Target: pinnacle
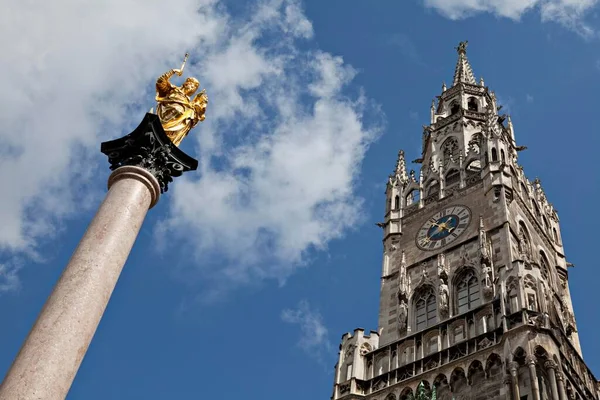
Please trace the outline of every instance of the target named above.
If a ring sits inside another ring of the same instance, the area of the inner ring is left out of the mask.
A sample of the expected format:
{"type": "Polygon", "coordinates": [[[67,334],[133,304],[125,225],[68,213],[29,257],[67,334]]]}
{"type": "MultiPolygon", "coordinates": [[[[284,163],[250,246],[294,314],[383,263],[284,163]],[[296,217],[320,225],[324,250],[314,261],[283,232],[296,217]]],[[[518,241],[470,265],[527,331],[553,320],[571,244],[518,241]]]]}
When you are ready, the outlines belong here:
{"type": "Polygon", "coordinates": [[[466,83],[475,85],[477,84],[471,67],[467,58],[466,54],[466,50],[468,41],[463,41],[465,42],[460,42],[457,48],[458,55],[458,59],[454,74],[453,85],[451,86],[455,86],[460,83],[466,83]]]}

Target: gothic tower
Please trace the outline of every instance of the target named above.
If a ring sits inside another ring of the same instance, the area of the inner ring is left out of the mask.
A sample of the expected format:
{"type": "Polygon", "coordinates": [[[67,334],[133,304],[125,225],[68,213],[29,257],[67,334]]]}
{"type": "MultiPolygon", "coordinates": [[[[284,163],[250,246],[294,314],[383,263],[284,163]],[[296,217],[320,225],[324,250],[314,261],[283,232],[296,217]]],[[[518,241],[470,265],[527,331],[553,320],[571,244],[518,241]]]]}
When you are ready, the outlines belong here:
{"type": "Polygon", "coordinates": [[[452,84],[449,88],[443,85],[442,92],[431,105],[431,122],[424,128],[420,172],[407,172],[404,152],[400,150],[395,170],[387,182],[383,242],[383,260],[378,331],[367,333],[360,329],[342,336],[332,399],[406,400],[423,395],[440,399],[477,399],[542,400],[599,399],[599,384],[583,360],[568,285],[568,266],[561,239],[558,215],[546,198],[539,179],[528,180],[518,162],[518,152],[525,148],[517,145],[511,118],[500,111],[495,95],[481,80],[477,83],[466,55],[466,41],[457,47],[458,59],[452,84]]]}

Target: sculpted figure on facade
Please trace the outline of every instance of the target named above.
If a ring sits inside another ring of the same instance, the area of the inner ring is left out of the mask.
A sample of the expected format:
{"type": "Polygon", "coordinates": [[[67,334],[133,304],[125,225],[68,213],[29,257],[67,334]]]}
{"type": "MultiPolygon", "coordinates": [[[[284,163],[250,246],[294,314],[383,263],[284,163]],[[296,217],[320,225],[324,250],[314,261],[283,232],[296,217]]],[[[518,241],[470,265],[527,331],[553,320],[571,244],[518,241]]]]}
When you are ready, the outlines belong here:
{"type": "Polygon", "coordinates": [[[440,311],[443,315],[447,315],[449,308],[449,296],[448,285],[441,279],[440,278],[439,287],[439,303],[440,311]]]}
{"type": "Polygon", "coordinates": [[[448,278],[448,268],[446,264],[446,260],[445,255],[444,253],[440,253],[438,256],[437,261],[437,273],[439,278],[445,280],[449,279],[448,278]]]}
{"type": "Polygon", "coordinates": [[[402,332],[406,331],[407,327],[408,310],[408,306],[404,300],[403,298],[400,302],[398,310],[398,329],[402,332]]]}
{"type": "Polygon", "coordinates": [[[404,251],[402,251],[401,260],[399,271],[399,280],[398,295],[399,299],[403,299],[407,300],[410,295],[411,287],[410,277],[407,273],[406,257],[404,251]]]}
{"type": "Polygon", "coordinates": [[[182,86],[173,85],[170,81],[171,77],[176,74],[181,77],[188,56],[187,53],[185,59],[180,69],[172,69],[159,77],[156,83],[156,100],[157,104],[156,111],[165,132],[174,145],[178,146],[187,135],[191,129],[195,127],[197,123],[205,119],[205,114],[208,102],[208,98],[205,90],[200,91],[193,99],[190,98],[196,91],[199,87],[199,81],[192,77],[187,78],[182,86]]]}
{"type": "Polygon", "coordinates": [[[529,242],[523,230],[520,230],[519,232],[518,247],[519,253],[522,258],[526,261],[530,261],[530,249],[529,242]]]}

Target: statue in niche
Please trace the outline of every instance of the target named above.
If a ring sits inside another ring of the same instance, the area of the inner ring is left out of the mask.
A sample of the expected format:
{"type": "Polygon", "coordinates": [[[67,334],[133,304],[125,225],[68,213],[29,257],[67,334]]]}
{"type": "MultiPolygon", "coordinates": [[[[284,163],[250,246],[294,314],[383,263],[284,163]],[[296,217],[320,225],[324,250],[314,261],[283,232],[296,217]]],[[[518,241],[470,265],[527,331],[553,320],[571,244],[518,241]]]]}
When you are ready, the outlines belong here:
{"type": "Polygon", "coordinates": [[[525,260],[529,260],[530,253],[529,248],[529,244],[527,238],[524,233],[523,230],[520,230],[519,235],[518,247],[519,253],[525,260]]]}
{"type": "Polygon", "coordinates": [[[447,312],[449,307],[449,296],[448,285],[441,279],[440,278],[439,289],[439,297],[440,311],[445,312],[447,312]]]}
{"type": "Polygon", "coordinates": [[[487,295],[491,294],[492,289],[491,268],[492,267],[488,266],[484,261],[481,266],[482,268],[482,280],[484,292],[487,295]]]}
{"type": "Polygon", "coordinates": [[[398,317],[399,330],[404,332],[407,328],[408,306],[403,298],[400,302],[399,306],[398,317]]]}

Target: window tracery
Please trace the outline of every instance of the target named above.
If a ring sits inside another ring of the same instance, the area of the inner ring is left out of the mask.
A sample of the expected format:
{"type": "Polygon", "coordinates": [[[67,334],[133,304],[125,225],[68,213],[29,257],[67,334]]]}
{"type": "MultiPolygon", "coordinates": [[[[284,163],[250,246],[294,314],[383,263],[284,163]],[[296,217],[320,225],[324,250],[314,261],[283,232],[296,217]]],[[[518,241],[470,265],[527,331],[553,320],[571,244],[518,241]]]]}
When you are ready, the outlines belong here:
{"type": "Polygon", "coordinates": [[[452,161],[458,162],[459,154],[459,150],[458,140],[454,137],[450,137],[445,140],[442,146],[443,158],[444,165],[446,165],[452,161]]]}
{"type": "Polygon", "coordinates": [[[460,275],[456,283],[456,301],[458,314],[461,314],[479,305],[480,301],[480,286],[476,274],[470,269],[460,275]]]}
{"type": "Polygon", "coordinates": [[[437,303],[434,289],[430,286],[426,286],[417,292],[415,300],[415,322],[416,330],[419,331],[437,323],[437,303]]]}

